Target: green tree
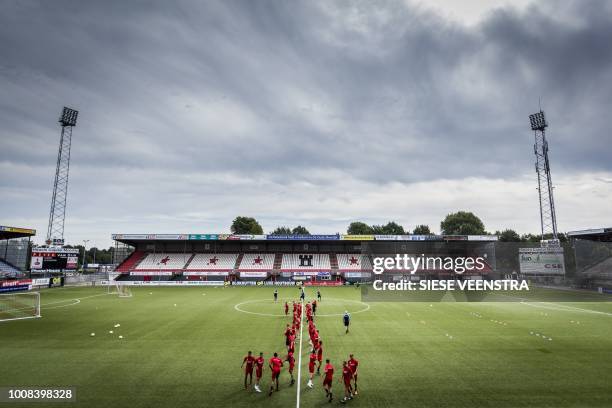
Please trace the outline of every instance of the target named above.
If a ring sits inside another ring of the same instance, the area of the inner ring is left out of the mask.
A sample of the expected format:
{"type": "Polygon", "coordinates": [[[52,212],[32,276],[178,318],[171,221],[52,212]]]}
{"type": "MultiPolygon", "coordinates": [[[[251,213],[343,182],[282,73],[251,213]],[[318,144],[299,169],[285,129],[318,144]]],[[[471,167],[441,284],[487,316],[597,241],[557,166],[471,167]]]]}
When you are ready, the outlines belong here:
{"type": "Polygon", "coordinates": [[[385,225],[375,225],[371,227],[373,234],[384,235],[404,235],[405,231],[403,227],[395,222],[390,221],[385,225]]]}
{"type": "Polygon", "coordinates": [[[521,238],[519,234],[515,231],[511,229],[506,229],[502,231],[496,231],[495,234],[499,237],[499,241],[502,242],[521,242],[521,238]]]}
{"type": "Polygon", "coordinates": [[[297,225],[291,232],[292,234],[297,235],[310,235],[310,232],[304,227],[300,225],[297,225]]]}
{"type": "Polygon", "coordinates": [[[424,224],[416,226],[413,232],[414,235],[433,235],[428,225],[425,225],[424,224]]]}
{"type": "Polygon", "coordinates": [[[368,225],[362,222],[352,222],[349,226],[347,230],[347,234],[352,235],[365,235],[372,234],[373,232],[372,228],[368,225]]]}
{"type": "Polygon", "coordinates": [[[485,228],[483,222],[475,215],[471,212],[463,211],[457,211],[459,212],[448,214],[440,224],[442,233],[446,235],[482,235],[486,234],[485,228]]]}
{"type": "Polygon", "coordinates": [[[263,230],[261,226],[257,221],[257,220],[251,217],[238,216],[233,220],[231,227],[231,232],[235,234],[263,234],[263,230]]]}
{"type": "Polygon", "coordinates": [[[270,235],[289,235],[292,233],[290,228],[285,226],[280,226],[276,228],[270,235]]]}

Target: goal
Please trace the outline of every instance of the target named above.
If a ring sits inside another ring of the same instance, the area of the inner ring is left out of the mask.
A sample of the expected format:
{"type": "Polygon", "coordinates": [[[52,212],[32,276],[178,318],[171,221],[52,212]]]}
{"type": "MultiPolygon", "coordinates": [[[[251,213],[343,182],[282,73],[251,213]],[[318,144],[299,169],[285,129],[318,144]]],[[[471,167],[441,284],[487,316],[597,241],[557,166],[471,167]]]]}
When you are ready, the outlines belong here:
{"type": "Polygon", "coordinates": [[[124,285],[116,284],[116,291],[119,297],[132,297],[132,294],[130,286],[126,285],[124,285]]]}
{"type": "Polygon", "coordinates": [[[40,310],[40,294],[37,292],[13,292],[15,293],[0,294],[0,321],[16,320],[21,319],[36,318],[41,317],[40,310]]]}

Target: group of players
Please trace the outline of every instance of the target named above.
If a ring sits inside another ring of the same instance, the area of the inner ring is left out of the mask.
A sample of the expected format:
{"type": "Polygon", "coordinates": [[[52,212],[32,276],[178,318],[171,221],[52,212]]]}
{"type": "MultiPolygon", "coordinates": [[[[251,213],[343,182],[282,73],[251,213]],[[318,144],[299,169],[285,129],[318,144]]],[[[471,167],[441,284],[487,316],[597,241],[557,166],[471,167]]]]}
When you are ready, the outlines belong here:
{"type": "MultiPolygon", "coordinates": [[[[319,376],[323,358],[323,344],[318,330],[314,322],[318,305],[321,300],[321,292],[317,290],[317,299],[304,305],[305,295],[301,287],[300,302],[292,302],[293,319],[292,324],[287,324],[284,334],[287,354],[283,361],[276,352],[269,361],[269,366],[273,377],[268,395],[271,396],[273,392],[279,390],[279,376],[285,361],[288,362],[288,372],[291,378],[290,387],[296,383],[293,374],[295,366],[295,341],[301,327],[303,311],[304,309],[308,326],[309,342],[311,349],[309,360],[309,378],[307,386],[313,389],[313,380],[315,373],[315,368],[319,376]]],[[[351,399],[357,394],[357,374],[359,362],[350,354],[349,359],[343,362],[341,380],[344,385],[344,398],[340,401],[343,403],[351,399]]],[[[261,392],[260,384],[265,361],[262,352],[256,359],[250,350],[241,365],[245,367],[244,387],[248,390],[248,385],[252,383],[253,368],[255,369],[256,379],[254,387],[256,392],[261,392]]],[[[325,359],[324,374],[323,387],[329,402],[333,401],[332,385],[334,368],[329,359],[325,359]]],[[[285,302],[284,307],[285,315],[289,317],[289,303],[285,302]]],[[[274,301],[278,302],[278,291],[274,290],[274,301]]],[[[344,318],[346,327],[348,333],[348,324],[344,318]]]]}

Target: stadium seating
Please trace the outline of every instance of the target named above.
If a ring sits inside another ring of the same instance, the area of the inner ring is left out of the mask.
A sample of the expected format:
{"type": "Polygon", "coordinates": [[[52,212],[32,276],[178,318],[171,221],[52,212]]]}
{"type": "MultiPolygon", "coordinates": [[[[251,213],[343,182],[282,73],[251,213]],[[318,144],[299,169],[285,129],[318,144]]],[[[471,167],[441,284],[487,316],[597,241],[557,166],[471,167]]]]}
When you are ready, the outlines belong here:
{"type": "Polygon", "coordinates": [[[235,267],[238,256],[238,254],[235,253],[231,254],[196,254],[184,270],[191,271],[232,271],[235,267]]]}
{"type": "Polygon", "coordinates": [[[145,253],[141,251],[134,251],[131,255],[126,258],[116,269],[115,271],[121,273],[125,273],[130,271],[134,269],[134,268],[141,260],[145,255],[145,253]]]}
{"type": "Polygon", "coordinates": [[[154,271],[158,270],[171,271],[175,271],[182,270],[192,256],[191,253],[178,254],[174,253],[150,253],[133,269],[137,271],[154,271]]]}
{"type": "Polygon", "coordinates": [[[16,278],[22,276],[22,274],[19,270],[8,263],[0,259],[0,279],[16,278]]]}
{"type": "Polygon", "coordinates": [[[243,255],[242,259],[238,268],[239,271],[269,271],[273,269],[274,264],[275,254],[252,254],[248,253],[243,255]]]}
{"type": "Polygon", "coordinates": [[[370,260],[368,256],[360,254],[338,254],[336,255],[338,262],[338,271],[372,271],[372,265],[370,260]]]}
{"type": "Polygon", "coordinates": [[[281,271],[331,271],[331,267],[329,254],[283,254],[281,266],[281,271]]]}

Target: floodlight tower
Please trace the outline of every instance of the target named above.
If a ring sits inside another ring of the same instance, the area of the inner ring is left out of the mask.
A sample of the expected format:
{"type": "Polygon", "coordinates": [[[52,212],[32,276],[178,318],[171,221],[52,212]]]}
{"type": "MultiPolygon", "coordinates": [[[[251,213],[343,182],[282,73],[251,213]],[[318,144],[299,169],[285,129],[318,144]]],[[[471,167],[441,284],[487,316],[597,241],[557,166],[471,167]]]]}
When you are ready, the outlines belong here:
{"type": "Polygon", "coordinates": [[[550,171],[548,152],[548,144],[545,135],[545,129],[548,125],[545,118],[544,112],[542,110],[529,116],[531,127],[535,135],[534,151],[536,158],[535,168],[537,173],[541,223],[542,241],[545,234],[551,234],[553,243],[558,241],[556,217],[553,194],[553,189],[550,171]]]}
{"type": "Polygon", "coordinates": [[[48,228],[46,240],[47,244],[63,245],[64,241],[64,225],[68,186],[72,130],[76,123],[78,111],[64,106],[59,122],[62,127],[57,162],[52,198],[51,203],[48,228]]]}

